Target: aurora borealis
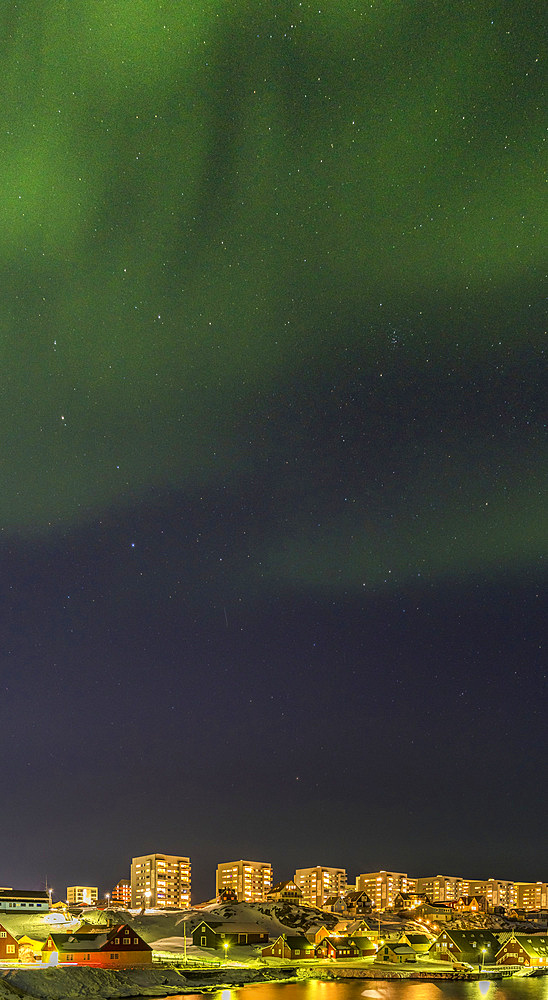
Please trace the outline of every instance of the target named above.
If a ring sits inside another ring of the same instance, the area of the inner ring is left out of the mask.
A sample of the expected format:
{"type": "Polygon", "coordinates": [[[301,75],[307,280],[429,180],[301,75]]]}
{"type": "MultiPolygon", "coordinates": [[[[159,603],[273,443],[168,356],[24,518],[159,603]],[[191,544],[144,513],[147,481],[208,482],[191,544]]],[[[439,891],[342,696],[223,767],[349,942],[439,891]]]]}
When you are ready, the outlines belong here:
{"type": "Polygon", "coordinates": [[[543,12],[534,2],[277,2],[9,2],[2,9],[3,74],[0,241],[2,377],[0,436],[3,642],[0,747],[5,761],[2,796],[14,824],[0,839],[13,864],[0,874],[2,884],[112,883],[126,874],[125,859],[152,849],[192,855],[198,894],[207,895],[216,861],[249,855],[271,859],[280,878],[307,863],[341,864],[353,869],[466,868],[510,878],[540,878],[547,806],[537,798],[546,774],[542,596],[547,548],[544,315],[544,206],[540,151],[544,134],[542,54],[543,12]],[[211,801],[227,818],[222,835],[207,828],[211,801]],[[515,838],[517,813],[531,832],[527,858],[515,838]],[[115,849],[97,848],[106,809],[115,849]],[[30,828],[33,815],[49,837],[47,858],[30,828]],[[124,760],[132,773],[113,779],[112,759],[124,760]],[[459,818],[463,810],[479,824],[473,837],[459,818]],[[436,816],[436,843],[426,843],[436,816]],[[449,783],[453,801],[438,800],[449,783]]]}

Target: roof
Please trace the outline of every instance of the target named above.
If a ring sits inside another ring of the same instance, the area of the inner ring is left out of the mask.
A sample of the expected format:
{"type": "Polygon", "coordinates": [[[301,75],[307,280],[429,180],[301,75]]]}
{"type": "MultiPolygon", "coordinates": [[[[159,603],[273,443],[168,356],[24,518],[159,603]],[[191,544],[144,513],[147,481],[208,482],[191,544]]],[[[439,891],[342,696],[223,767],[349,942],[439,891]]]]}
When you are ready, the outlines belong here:
{"type": "Polygon", "coordinates": [[[256,924],[249,923],[221,922],[212,922],[202,921],[196,927],[194,931],[205,925],[216,934],[254,933],[265,933],[267,932],[256,924]]]}
{"type": "Polygon", "coordinates": [[[345,898],[346,902],[356,902],[364,897],[368,900],[370,900],[368,893],[364,890],[355,890],[357,891],[352,891],[346,894],[345,898]]]}
{"type": "Polygon", "coordinates": [[[440,941],[444,934],[448,936],[457,946],[462,951],[471,951],[477,954],[484,948],[490,950],[493,955],[499,950],[500,946],[499,938],[492,932],[478,928],[473,930],[458,930],[446,929],[438,936],[437,941],[440,941]]]}
{"type": "Polygon", "coordinates": [[[0,899],[32,899],[49,902],[49,893],[41,890],[26,890],[4,889],[0,889],[0,899]]]}
{"type": "Polygon", "coordinates": [[[312,948],[313,946],[309,940],[304,936],[289,936],[281,935],[281,936],[292,950],[297,949],[312,948]]]}
{"type": "Polygon", "coordinates": [[[108,933],[98,934],[82,934],[52,933],[50,937],[57,950],[78,952],[81,951],[98,951],[106,944],[110,936],[108,933]]]}
{"type": "Polygon", "coordinates": [[[395,954],[401,955],[402,954],[415,954],[414,949],[407,944],[403,943],[391,943],[387,942],[383,947],[388,948],[395,954]]]}
{"type": "Polygon", "coordinates": [[[269,895],[275,892],[281,892],[289,886],[291,887],[291,891],[296,891],[299,895],[303,895],[300,889],[295,883],[293,879],[287,879],[289,880],[282,881],[273,886],[269,891],[269,895]]]}
{"type": "Polygon", "coordinates": [[[418,944],[427,944],[431,943],[431,939],[428,935],[419,933],[410,932],[406,932],[405,935],[410,943],[411,942],[418,944]]]}
{"type": "MultiPolygon", "coordinates": [[[[514,935],[514,938],[525,951],[529,957],[534,958],[539,957],[548,958],[548,936],[544,935],[528,935],[519,933],[514,935]]],[[[509,944],[508,940],[505,944],[509,944]]]]}

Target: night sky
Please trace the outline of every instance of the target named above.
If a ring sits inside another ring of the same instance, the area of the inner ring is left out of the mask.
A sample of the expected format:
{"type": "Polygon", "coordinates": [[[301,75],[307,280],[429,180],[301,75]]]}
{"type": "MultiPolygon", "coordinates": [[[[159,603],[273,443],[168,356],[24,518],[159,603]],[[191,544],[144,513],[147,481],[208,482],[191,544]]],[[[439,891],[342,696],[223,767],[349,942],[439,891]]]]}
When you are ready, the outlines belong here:
{"type": "Polygon", "coordinates": [[[136,855],[156,851],[192,856],[194,901],[213,896],[216,863],[242,857],[273,862],[276,880],[314,863],[346,867],[350,876],[378,869],[547,881],[545,585],[547,552],[544,303],[545,206],[541,185],[543,7],[535,0],[325,2],[173,0],[6,0],[1,9],[0,304],[1,341],[0,642],[0,884],[24,888],[89,884],[109,891],[136,855]]]}

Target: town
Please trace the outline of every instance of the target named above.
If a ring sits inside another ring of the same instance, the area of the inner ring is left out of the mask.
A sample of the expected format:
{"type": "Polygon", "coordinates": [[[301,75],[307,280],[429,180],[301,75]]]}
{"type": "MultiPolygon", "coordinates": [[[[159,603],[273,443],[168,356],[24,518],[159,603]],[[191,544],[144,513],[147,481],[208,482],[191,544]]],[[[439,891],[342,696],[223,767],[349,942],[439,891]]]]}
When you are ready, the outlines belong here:
{"type": "Polygon", "coordinates": [[[294,965],[321,975],[324,969],[354,970],[353,974],[389,978],[394,967],[422,977],[482,978],[486,976],[537,974],[548,971],[548,883],[456,877],[443,875],[412,877],[396,871],[363,872],[350,882],[345,869],[321,866],[297,869],[291,878],[274,883],[271,863],[245,860],[218,863],[215,897],[199,903],[191,903],[191,858],[157,853],[132,858],[129,875],[100,897],[98,887],[77,885],[67,887],[65,899],[55,900],[52,890],[0,889],[0,965],[4,970],[17,967],[130,969],[162,964],[166,968],[207,972],[223,966],[265,968],[274,976],[276,967],[294,965]]]}

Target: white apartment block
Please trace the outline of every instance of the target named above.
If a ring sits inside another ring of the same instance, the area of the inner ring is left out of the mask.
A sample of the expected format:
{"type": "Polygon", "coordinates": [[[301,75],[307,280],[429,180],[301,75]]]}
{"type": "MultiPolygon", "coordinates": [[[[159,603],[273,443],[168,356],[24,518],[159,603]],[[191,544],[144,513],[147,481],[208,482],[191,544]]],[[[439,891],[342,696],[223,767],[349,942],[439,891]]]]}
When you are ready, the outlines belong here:
{"type": "Polygon", "coordinates": [[[97,901],[98,897],[98,887],[80,886],[72,886],[67,888],[67,903],[69,906],[74,905],[91,905],[97,901]]]}
{"type": "Polygon", "coordinates": [[[515,885],[517,906],[529,910],[544,909],[548,908],[548,883],[544,882],[517,882],[515,885]]]}
{"type": "Polygon", "coordinates": [[[347,878],[346,869],[320,866],[309,868],[297,869],[294,876],[294,881],[301,891],[303,896],[302,904],[321,908],[329,896],[340,896],[345,894],[347,878]]]}
{"type": "Polygon", "coordinates": [[[490,878],[486,880],[469,880],[467,894],[470,895],[484,895],[486,898],[490,907],[501,906],[507,908],[516,907],[517,899],[516,885],[513,881],[490,878]]]}
{"type": "Polygon", "coordinates": [[[440,902],[455,901],[464,895],[481,893],[479,889],[474,892],[469,887],[471,883],[467,880],[457,876],[435,875],[437,876],[419,877],[414,880],[416,883],[418,893],[426,893],[432,902],[440,902]]]}
{"type": "Polygon", "coordinates": [[[232,889],[236,894],[238,901],[253,902],[264,901],[272,886],[272,867],[270,863],[255,861],[240,860],[231,862],[220,863],[217,867],[216,876],[216,896],[224,889],[232,889]]]}
{"type": "Polygon", "coordinates": [[[160,854],[151,854],[131,859],[131,905],[135,908],[141,906],[157,908],[170,907],[184,909],[190,907],[191,889],[191,866],[189,857],[160,854]]]}
{"type": "Polygon", "coordinates": [[[392,907],[396,896],[399,892],[415,891],[415,880],[410,878],[404,873],[381,871],[362,874],[357,877],[356,885],[358,890],[367,892],[375,909],[382,910],[392,907]]]}

